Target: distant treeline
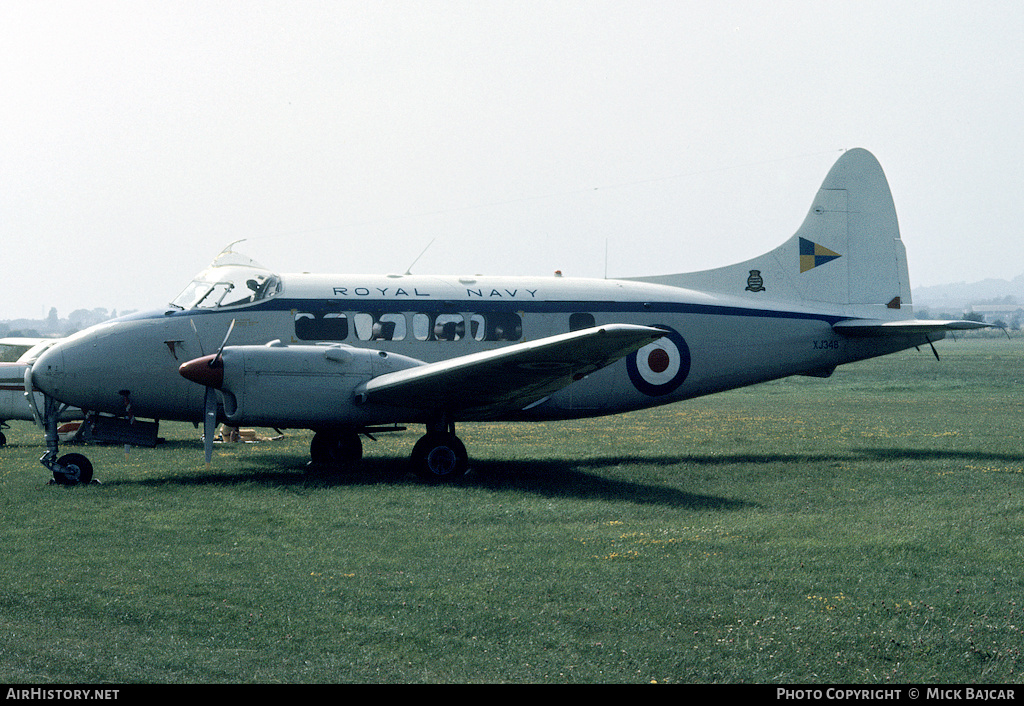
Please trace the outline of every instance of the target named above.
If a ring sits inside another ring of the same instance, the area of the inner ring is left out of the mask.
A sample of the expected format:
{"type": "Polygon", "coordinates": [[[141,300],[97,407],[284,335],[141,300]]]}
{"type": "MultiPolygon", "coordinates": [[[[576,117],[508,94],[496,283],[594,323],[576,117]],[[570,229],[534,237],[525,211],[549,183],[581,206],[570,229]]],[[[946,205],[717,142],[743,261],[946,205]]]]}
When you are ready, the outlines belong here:
{"type": "Polygon", "coordinates": [[[26,318],[0,321],[0,337],[37,337],[66,336],[88,327],[130,312],[109,311],[105,308],[87,309],[79,309],[72,312],[64,319],[59,316],[56,308],[51,308],[47,317],[43,319],[30,319],[26,318]]]}

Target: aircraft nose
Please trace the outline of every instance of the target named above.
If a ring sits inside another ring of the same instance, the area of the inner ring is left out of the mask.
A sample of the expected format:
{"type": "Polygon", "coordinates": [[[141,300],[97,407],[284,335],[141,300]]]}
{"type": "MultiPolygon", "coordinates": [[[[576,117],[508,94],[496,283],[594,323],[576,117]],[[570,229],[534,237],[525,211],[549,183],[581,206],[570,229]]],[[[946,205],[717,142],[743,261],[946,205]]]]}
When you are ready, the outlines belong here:
{"type": "Polygon", "coordinates": [[[179,373],[185,378],[206,387],[219,388],[223,385],[224,373],[224,366],[222,357],[218,354],[211,354],[186,362],[179,367],[179,373]]]}
{"type": "Polygon", "coordinates": [[[64,357],[62,345],[58,344],[45,351],[32,363],[31,376],[33,387],[51,397],[58,397],[64,380],[64,357]]]}

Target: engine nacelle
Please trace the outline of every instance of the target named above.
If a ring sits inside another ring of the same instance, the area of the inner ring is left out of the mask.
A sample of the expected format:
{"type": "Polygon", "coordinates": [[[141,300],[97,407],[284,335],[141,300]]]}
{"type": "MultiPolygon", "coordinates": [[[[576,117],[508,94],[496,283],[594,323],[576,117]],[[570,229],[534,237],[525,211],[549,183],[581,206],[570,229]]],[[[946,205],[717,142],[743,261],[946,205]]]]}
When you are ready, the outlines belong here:
{"type": "MultiPolygon", "coordinates": [[[[216,386],[222,393],[226,420],[233,425],[314,428],[320,426],[345,425],[384,422],[379,415],[371,416],[353,400],[353,389],[370,379],[386,373],[423,365],[423,361],[383,351],[355,348],[344,345],[286,345],[276,341],[262,346],[234,346],[225,348],[214,365],[223,367],[222,381],[216,386]]],[[[186,373],[185,367],[198,363],[205,364],[205,358],[182,365],[182,374],[195,380],[186,373]]]]}

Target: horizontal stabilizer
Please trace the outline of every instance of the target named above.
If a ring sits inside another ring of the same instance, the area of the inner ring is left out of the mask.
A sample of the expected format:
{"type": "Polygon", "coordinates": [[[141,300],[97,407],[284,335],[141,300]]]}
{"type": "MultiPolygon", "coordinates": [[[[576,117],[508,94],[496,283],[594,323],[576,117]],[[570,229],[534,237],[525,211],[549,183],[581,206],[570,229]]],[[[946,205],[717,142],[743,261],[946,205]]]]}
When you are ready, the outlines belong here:
{"type": "Polygon", "coordinates": [[[518,411],[599,369],[607,366],[665,335],[666,331],[651,327],[621,324],[612,324],[558,335],[381,375],[356,388],[355,397],[359,402],[417,409],[441,410],[451,413],[473,410],[476,417],[518,411]]]}
{"type": "Polygon", "coordinates": [[[863,319],[851,319],[838,322],[833,325],[833,330],[839,334],[856,337],[900,336],[904,335],[962,331],[983,328],[991,328],[991,324],[965,320],[898,320],[894,321],[863,319]]]}

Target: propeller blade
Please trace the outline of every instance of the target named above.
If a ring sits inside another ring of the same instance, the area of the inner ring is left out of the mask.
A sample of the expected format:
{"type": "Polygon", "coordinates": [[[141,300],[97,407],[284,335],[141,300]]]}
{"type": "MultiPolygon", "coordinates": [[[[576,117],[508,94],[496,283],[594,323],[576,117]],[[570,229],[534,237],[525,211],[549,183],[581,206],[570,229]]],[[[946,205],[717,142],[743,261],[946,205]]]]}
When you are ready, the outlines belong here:
{"type": "Polygon", "coordinates": [[[237,320],[233,319],[230,324],[224,339],[216,355],[213,360],[210,364],[212,367],[222,355],[223,351],[227,344],[237,320]]]}
{"type": "Polygon", "coordinates": [[[204,407],[204,448],[206,464],[208,468],[212,460],[213,445],[213,440],[215,432],[217,419],[217,400],[215,388],[211,387],[206,388],[204,407]]]}
{"type": "MultiPolygon", "coordinates": [[[[186,362],[179,367],[180,374],[187,379],[205,386],[203,422],[204,451],[207,468],[211,464],[213,449],[213,441],[216,428],[218,408],[217,390],[223,383],[224,370],[222,356],[235,325],[235,320],[232,320],[223,341],[216,354],[203,356],[186,362]]],[[[197,336],[202,354],[202,346],[194,322],[190,321],[197,336]]]]}
{"type": "Polygon", "coordinates": [[[203,350],[202,341],[194,321],[191,317],[189,322],[196,336],[198,346],[201,356],[205,356],[205,352],[203,350]]]}

